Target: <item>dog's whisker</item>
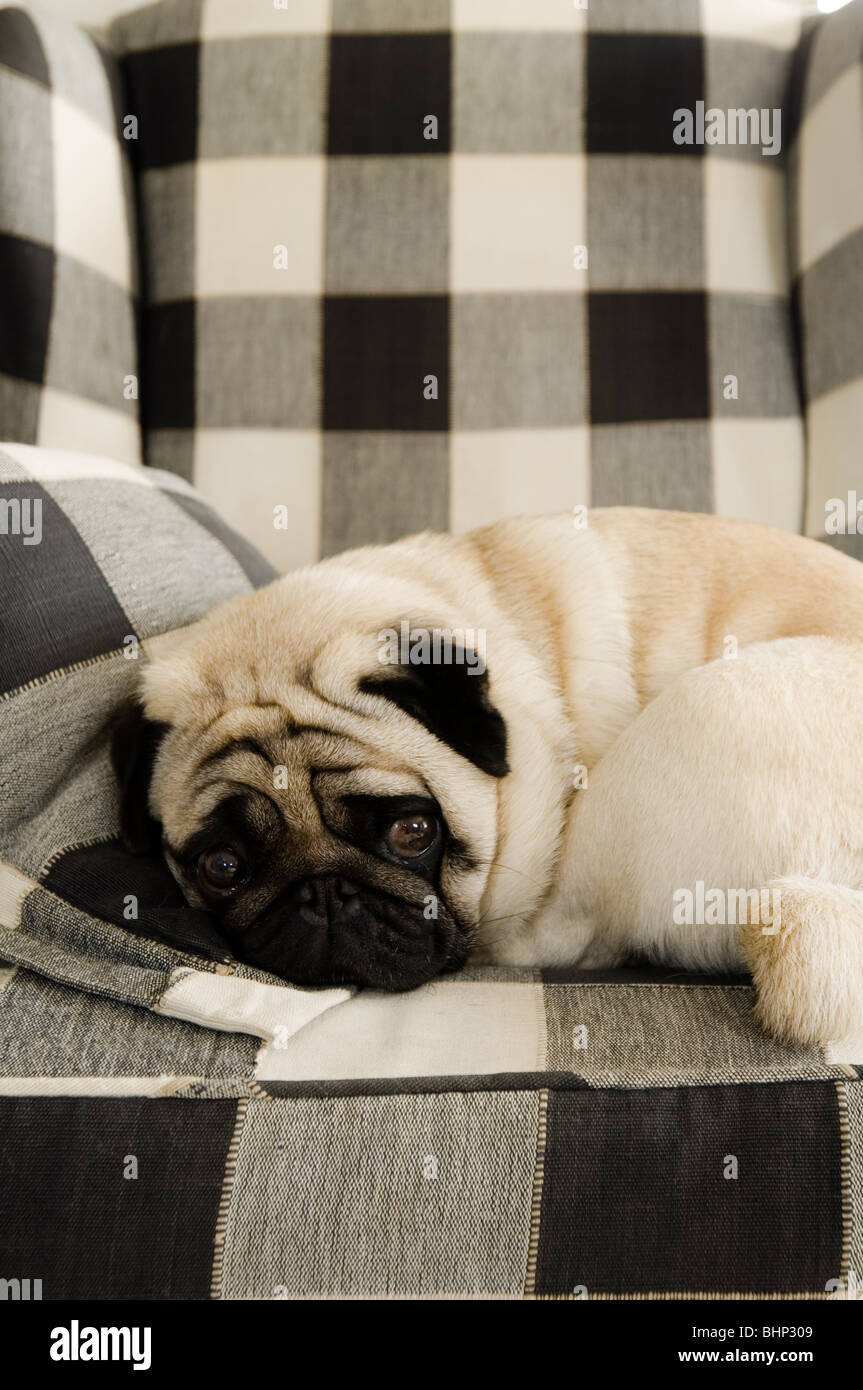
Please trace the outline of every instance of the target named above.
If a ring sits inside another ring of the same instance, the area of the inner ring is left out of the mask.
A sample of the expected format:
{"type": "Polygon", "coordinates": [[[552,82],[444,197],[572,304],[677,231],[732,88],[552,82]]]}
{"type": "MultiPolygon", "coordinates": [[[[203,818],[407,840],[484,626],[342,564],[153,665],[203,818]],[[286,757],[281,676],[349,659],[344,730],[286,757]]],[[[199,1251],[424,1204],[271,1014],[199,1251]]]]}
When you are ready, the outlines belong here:
{"type": "Polygon", "coordinates": [[[478,861],[480,867],[486,868],[498,868],[510,873],[518,875],[524,878],[538,888],[544,891],[544,886],[537,880],[533,878],[524,871],[511,866],[507,866],[497,859],[483,860],[478,861]]]}

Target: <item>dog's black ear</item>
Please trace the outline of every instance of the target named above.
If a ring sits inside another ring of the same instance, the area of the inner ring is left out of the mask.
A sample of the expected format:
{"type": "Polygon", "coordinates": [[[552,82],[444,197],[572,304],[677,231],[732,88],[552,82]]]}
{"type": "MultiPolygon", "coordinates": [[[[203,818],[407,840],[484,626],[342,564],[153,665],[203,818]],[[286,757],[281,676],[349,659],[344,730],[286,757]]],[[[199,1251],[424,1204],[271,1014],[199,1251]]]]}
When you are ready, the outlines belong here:
{"type": "Polygon", "coordinates": [[[111,757],[120,792],[120,830],[124,846],[136,854],[159,849],[161,842],[161,827],[149,810],[149,788],[156,754],[162,739],[168,730],[169,725],[148,720],[139,705],[135,704],[122,712],[113,723],[111,734],[111,757]]]}
{"type": "Polygon", "coordinates": [[[360,680],[360,690],[385,697],[419,722],[437,737],[489,775],[500,778],[508,773],[506,726],[501,715],[489,697],[487,672],[477,672],[475,654],[453,651],[453,660],[445,662],[389,666],[360,680]]]}

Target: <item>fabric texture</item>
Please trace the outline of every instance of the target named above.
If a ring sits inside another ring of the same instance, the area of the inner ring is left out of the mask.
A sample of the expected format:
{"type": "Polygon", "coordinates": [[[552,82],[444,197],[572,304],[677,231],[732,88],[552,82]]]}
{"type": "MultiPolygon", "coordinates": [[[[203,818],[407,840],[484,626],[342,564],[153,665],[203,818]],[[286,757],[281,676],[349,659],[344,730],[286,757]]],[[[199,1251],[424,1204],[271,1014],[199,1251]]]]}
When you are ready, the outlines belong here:
{"type": "MultiPolygon", "coordinates": [[[[530,1298],[842,1296],[863,1245],[861,1071],[808,1048],[795,1055],[764,1038],[759,1081],[702,1066],[685,1076],[687,1057],[723,1047],[712,999],[722,1014],[728,983],[638,972],[645,1015],[652,1007],[682,1040],[675,1062],[610,1074],[588,1059],[614,1050],[618,1018],[634,987],[618,975],[598,985],[577,972],[526,981],[514,972],[485,971],[420,992],[430,996],[466,990],[501,1059],[521,1047],[526,1071],[469,1073],[478,1058],[468,1050],[448,1074],[427,1075],[428,1054],[417,1053],[418,1017],[406,1010],[387,1019],[389,1056],[403,1073],[387,1076],[387,1055],[372,1056],[367,1076],[325,1080],[264,1080],[252,1018],[235,1034],[165,1018],[91,991],[85,995],[19,966],[0,975],[0,1177],[8,1200],[0,1244],[5,1268],[39,1271],[45,1298],[526,1297],[530,1298]],[[588,991],[601,994],[609,1015],[549,1068],[561,1017],[576,1017],[588,991]],[[517,996],[528,986],[535,1005],[531,1030],[517,996]]],[[[326,1029],[364,1002],[358,998],[334,1006],[290,1036],[276,1034],[283,1078],[292,1075],[292,1050],[315,1046],[324,1072],[330,1055],[326,1029]]],[[[458,1011],[441,1000],[440,1027],[470,1033],[464,1001],[458,1011]]],[[[752,989],[738,982],[742,1021],[752,1002],[752,989]]],[[[353,1049],[364,1054],[369,1040],[359,1017],[353,1049]]],[[[292,992],[259,979],[259,994],[292,992]]]]}
{"type": "Polygon", "coordinates": [[[800,50],[796,98],[799,114],[791,161],[794,290],[802,339],[808,458],[806,532],[863,559],[863,490],[860,486],[860,422],[863,417],[863,139],[863,5],[858,1],[808,26],[800,50]]]}
{"type": "Polygon", "coordinates": [[[111,721],[132,697],[140,664],[161,635],[196,619],[215,604],[273,578],[272,568],[173,475],[84,454],[9,444],[0,449],[0,564],[5,584],[0,628],[0,759],[5,773],[0,791],[0,924],[9,943],[2,954],[61,983],[102,992],[114,999],[155,1007],[190,958],[163,942],[187,941],[193,960],[205,959],[210,970],[231,957],[206,914],[190,912],[161,859],[129,855],[119,843],[116,788],[108,751],[111,721]]]}
{"type": "Polygon", "coordinates": [[[300,989],[236,961],[208,915],[188,909],[160,857],[128,855],[118,838],[116,798],[107,752],[108,723],[161,636],[228,596],[267,580],[273,571],[173,474],[91,456],[10,445],[0,453],[0,486],[9,524],[0,538],[6,592],[0,650],[0,1177],[6,1197],[0,1266],[40,1279],[43,1298],[536,1297],[756,1296],[766,1292],[821,1298],[849,1281],[852,1255],[862,1244],[860,1201],[862,1039],[839,1052],[780,1044],[755,1029],[748,983],[650,972],[465,971],[403,996],[300,989]]]}
{"type": "Polygon", "coordinates": [[[0,439],[100,453],[131,462],[140,460],[137,330],[138,255],[133,176],[123,129],[124,111],[121,76],[116,60],[102,41],[40,9],[5,7],[0,8],[0,423],[0,439]]]}
{"type": "Polygon", "coordinates": [[[837,1050],[784,1045],[759,1032],[752,1019],[753,990],[745,981],[634,970],[608,973],[469,969],[405,995],[298,989],[236,960],[208,914],[189,909],[160,856],[129,855],[118,838],[117,801],[107,750],[109,722],[162,637],[222,599],[266,581],[274,571],[174,474],[92,456],[9,444],[0,452],[1,562],[6,583],[0,649],[0,1176],[7,1199],[0,1237],[0,1267],[40,1278],[43,1298],[534,1297],[825,1296],[851,1279],[851,1255],[861,1247],[862,1037],[837,1050]]]}
{"type": "Polygon", "coordinates": [[[803,428],[789,297],[785,143],[765,155],[762,143],[674,143],[676,109],[749,110],[783,118],[800,21],[782,0],[660,0],[489,4],[484,0],[419,0],[397,5],[298,0],[285,7],[251,7],[240,0],[171,0],[117,19],[112,32],[141,134],[135,145],[146,278],[143,418],[146,460],[188,478],[282,570],[353,545],[387,540],[429,526],[460,531],[509,514],[621,503],[710,511],[801,529],[804,479],[803,428]],[[272,526],[277,506],[288,508],[287,530],[272,526]]]}

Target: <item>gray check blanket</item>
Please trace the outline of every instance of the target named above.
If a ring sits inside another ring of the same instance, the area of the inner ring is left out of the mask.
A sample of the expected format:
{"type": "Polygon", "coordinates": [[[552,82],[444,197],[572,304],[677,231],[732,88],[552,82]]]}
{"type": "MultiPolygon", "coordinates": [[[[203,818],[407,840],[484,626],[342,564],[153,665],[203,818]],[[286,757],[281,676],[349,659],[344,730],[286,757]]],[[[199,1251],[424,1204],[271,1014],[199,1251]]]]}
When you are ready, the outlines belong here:
{"type": "Polygon", "coordinates": [[[0,623],[0,1135],[0,1270],[5,1278],[42,1279],[43,1298],[260,1298],[346,1296],[546,1297],[832,1295],[863,1265],[863,1045],[826,1050],[778,1044],[754,1027],[747,982],[651,973],[464,972],[403,996],[297,989],[234,960],[206,914],[188,910],[161,860],[129,856],[121,847],[107,743],[109,719],[164,631],[196,619],[211,603],[269,579],[271,569],[175,475],[78,454],[7,445],[0,455],[0,501],[6,524],[0,543],[5,588],[0,623]]]}

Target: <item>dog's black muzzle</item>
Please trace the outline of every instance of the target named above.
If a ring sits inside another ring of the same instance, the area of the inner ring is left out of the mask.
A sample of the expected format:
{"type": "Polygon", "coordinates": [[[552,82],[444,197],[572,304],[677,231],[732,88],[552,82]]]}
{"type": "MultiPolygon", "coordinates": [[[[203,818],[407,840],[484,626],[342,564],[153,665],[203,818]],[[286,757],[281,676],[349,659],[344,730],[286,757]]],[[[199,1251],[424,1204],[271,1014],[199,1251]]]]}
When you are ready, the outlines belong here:
{"type": "Polygon", "coordinates": [[[438,896],[430,890],[421,903],[409,903],[372,887],[333,873],[297,880],[248,927],[232,930],[222,926],[240,958],[300,985],[355,985],[390,991],[406,991],[465,964],[470,944],[438,896]]]}

